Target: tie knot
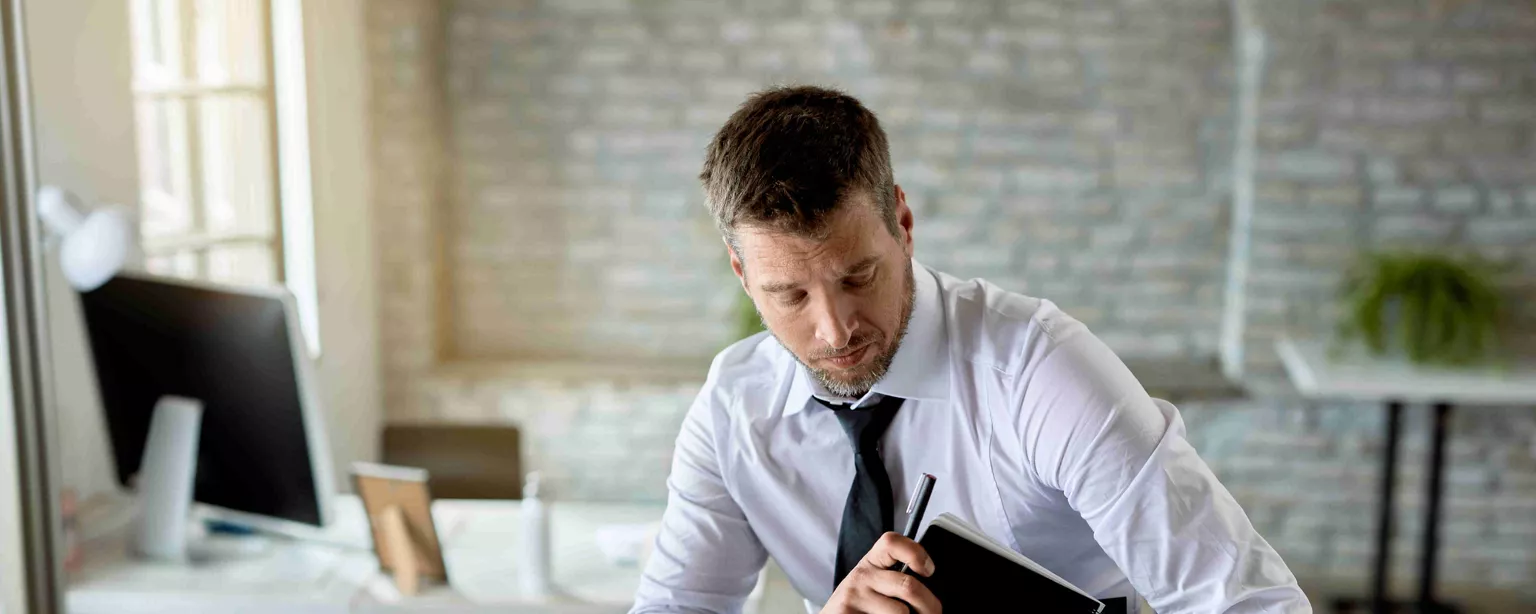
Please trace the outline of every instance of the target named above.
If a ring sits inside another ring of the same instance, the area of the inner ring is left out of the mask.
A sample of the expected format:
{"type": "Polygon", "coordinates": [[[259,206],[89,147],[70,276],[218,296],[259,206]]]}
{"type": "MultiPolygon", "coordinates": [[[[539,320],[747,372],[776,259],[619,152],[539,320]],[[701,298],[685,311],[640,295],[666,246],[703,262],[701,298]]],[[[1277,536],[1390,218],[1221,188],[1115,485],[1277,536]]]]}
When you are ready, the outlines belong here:
{"type": "Polygon", "coordinates": [[[816,397],[818,402],[832,410],[841,424],[856,454],[877,453],[878,444],[881,438],[892,422],[904,400],[898,397],[886,396],[872,406],[855,410],[847,406],[835,405],[816,397]]]}

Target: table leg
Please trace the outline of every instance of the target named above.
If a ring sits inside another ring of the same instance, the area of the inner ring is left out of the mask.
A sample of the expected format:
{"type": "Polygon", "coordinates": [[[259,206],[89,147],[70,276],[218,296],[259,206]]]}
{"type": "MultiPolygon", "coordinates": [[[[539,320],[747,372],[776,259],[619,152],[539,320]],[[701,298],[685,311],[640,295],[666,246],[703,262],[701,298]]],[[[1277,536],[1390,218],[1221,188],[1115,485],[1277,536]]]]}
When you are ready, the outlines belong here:
{"type": "Polygon", "coordinates": [[[1436,606],[1434,595],[1438,545],[1438,528],[1441,508],[1444,465],[1445,443],[1451,407],[1448,403],[1436,403],[1433,408],[1432,438],[1430,452],[1427,497],[1421,546],[1419,601],[1420,611],[1433,611],[1436,606]]]}
{"type": "Polygon", "coordinates": [[[1392,522],[1398,445],[1403,407],[1402,402],[1392,401],[1387,404],[1386,430],[1383,453],[1383,462],[1379,493],[1375,561],[1372,578],[1371,611],[1376,614],[1384,614],[1389,611],[1387,592],[1390,552],[1392,537],[1392,522]]]}

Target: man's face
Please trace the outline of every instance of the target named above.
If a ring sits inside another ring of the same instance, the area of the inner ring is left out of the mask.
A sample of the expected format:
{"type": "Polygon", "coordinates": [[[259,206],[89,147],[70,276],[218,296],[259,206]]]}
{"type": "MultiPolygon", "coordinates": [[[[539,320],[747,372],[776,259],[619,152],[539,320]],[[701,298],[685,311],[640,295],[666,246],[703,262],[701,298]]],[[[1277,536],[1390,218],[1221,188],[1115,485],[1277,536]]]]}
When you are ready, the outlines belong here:
{"type": "Polygon", "coordinates": [[[841,203],[830,221],[828,234],[823,241],[755,227],[738,228],[736,235],[741,254],[731,253],[732,265],[769,330],[830,392],[847,397],[860,397],[883,377],[898,348],[912,310],[912,216],[900,187],[895,187],[898,236],[892,236],[868,194],[858,194],[841,203]]]}

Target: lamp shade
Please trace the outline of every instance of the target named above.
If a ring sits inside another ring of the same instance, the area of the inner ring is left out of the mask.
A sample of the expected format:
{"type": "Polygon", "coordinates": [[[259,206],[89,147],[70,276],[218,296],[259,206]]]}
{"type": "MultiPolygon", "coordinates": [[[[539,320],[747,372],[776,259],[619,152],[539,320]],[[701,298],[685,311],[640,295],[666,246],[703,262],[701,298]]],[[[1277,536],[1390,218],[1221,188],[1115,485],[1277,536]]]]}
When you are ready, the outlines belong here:
{"type": "Polygon", "coordinates": [[[50,232],[61,238],[60,263],[66,279],[75,290],[85,292],[95,289],[117,274],[126,264],[134,240],[131,216],[126,208],[113,204],[84,213],[74,197],[66,191],[54,186],[45,186],[39,192],[38,201],[39,215],[50,232]]]}

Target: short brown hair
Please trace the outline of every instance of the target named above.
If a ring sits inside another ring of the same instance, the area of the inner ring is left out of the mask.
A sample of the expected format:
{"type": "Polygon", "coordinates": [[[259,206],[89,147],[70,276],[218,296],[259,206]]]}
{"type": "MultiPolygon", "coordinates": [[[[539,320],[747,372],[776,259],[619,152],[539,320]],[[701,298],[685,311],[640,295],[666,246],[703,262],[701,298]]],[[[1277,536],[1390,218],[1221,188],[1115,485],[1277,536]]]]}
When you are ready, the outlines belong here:
{"type": "Polygon", "coordinates": [[[708,146],[700,178],[706,193],[706,202],[723,236],[735,249],[734,230],[740,225],[756,225],[803,236],[823,237],[830,214],[853,192],[868,191],[892,235],[896,235],[894,184],[887,139],[875,115],[853,97],[835,90],[812,86],[775,87],[751,95],[718,131],[708,146]]]}

